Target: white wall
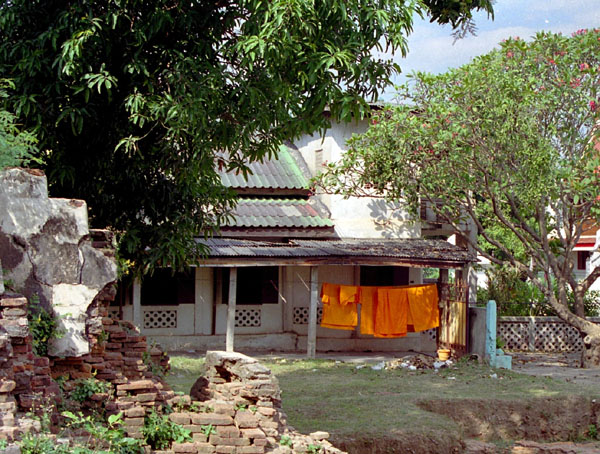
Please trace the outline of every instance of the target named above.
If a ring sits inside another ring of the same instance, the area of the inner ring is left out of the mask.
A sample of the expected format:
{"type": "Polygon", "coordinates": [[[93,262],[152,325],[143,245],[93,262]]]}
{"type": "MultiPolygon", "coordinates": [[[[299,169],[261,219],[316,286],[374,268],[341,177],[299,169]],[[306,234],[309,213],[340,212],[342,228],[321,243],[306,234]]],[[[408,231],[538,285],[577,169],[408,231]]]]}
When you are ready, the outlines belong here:
{"type": "MultiPolygon", "coordinates": [[[[346,199],[338,195],[318,194],[319,200],[327,206],[331,213],[331,219],[335,226],[336,233],[342,238],[409,238],[420,237],[420,223],[412,223],[407,213],[403,210],[399,209],[397,204],[390,204],[379,198],[361,197],[351,197],[346,199]]],[[[327,132],[325,138],[321,138],[318,134],[301,138],[296,143],[313,176],[320,172],[324,163],[339,161],[347,148],[346,141],[355,133],[364,133],[368,126],[368,121],[363,120],[357,122],[340,124],[335,122],[327,132]]]]}

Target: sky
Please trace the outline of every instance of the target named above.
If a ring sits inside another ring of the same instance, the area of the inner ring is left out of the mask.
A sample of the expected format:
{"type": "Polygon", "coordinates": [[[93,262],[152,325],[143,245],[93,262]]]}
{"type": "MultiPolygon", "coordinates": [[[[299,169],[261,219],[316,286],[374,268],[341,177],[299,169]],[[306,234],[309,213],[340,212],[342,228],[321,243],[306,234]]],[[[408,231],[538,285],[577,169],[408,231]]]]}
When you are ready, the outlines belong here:
{"type": "MultiPolygon", "coordinates": [[[[600,0],[497,0],[494,5],[494,20],[489,19],[485,13],[476,13],[475,20],[478,30],[476,36],[469,36],[454,43],[451,27],[432,24],[427,20],[418,19],[414,25],[414,31],[409,37],[409,53],[405,59],[395,55],[394,59],[402,69],[402,73],[394,78],[394,83],[403,83],[406,79],[406,75],[413,71],[425,71],[439,74],[452,67],[458,67],[469,62],[473,57],[487,53],[504,39],[517,36],[523,39],[528,39],[534,36],[537,31],[546,30],[568,34],[583,28],[600,28],[600,0]]],[[[392,98],[393,89],[387,91],[385,98],[392,98]]]]}

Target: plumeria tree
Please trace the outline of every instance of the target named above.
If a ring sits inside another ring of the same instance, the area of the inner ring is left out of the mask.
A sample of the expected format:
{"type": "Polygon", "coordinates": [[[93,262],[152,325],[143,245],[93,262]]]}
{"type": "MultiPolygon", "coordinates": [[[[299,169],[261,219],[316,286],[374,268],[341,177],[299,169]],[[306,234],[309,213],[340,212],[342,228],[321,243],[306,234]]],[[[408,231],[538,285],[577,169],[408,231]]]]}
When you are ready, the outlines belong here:
{"type": "Polygon", "coordinates": [[[514,267],[543,293],[560,318],[577,328],[584,336],[585,349],[582,361],[584,366],[600,366],[600,328],[584,318],[584,295],[600,274],[600,268],[593,269],[587,278],[578,282],[574,276],[572,255],[585,223],[600,218],[600,133],[598,129],[600,74],[600,31],[580,30],[569,37],[558,34],[540,33],[531,41],[514,38],[501,43],[498,49],[475,59],[469,64],[441,75],[417,74],[399,92],[400,104],[375,116],[366,134],[352,138],[343,161],[327,166],[318,183],[327,191],[349,195],[379,195],[394,200],[402,200],[416,217],[422,202],[426,203],[466,241],[465,226],[477,227],[480,241],[470,240],[471,246],[494,263],[514,267]],[[575,304],[569,308],[568,300],[571,293],[575,304]]]}

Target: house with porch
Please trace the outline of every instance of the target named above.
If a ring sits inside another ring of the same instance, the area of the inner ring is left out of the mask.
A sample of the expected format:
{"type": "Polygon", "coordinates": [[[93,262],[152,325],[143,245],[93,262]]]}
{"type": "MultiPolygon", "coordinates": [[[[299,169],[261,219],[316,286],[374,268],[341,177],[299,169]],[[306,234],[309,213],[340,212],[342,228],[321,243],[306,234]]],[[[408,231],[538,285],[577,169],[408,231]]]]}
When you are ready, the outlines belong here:
{"type": "Polygon", "coordinates": [[[171,270],[160,270],[134,285],[131,293],[118,298],[111,312],[134,322],[144,334],[167,349],[213,349],[307,351],[310,357],[317,351],[413,351],[433,352],[444,335],[447,343],[466,350],[466,307],[467,295],[464,277],[474,256],[464,249],[441,239],[426,239],[427,228],[439,235],[440,226],[411,218],[397,206],[376,198],[362,198],[310,193],[309,179],[318,173],[323,163],[340,159],[350,134],[367,129],[365,121],[354,124],[335,124],[325,137],[311,136],[281,148],[277,158],[251,164],[248,178],[231,173],[222,173],[222,183],[235,190],[240,198],[231,222],[223,227],[219,237],[199,241],[208,247],[209,254],[201,264],[174,275],[171,270]],[[319,326],[322,313],[320,294],[322,283],[369,286],[397,286],[423,283],[424,268],[439,269],[440,299],[448,304],[460,302],[459,317],[453,316],[450,305],[442,314],[442,331],[431,330],[391,339],[374,337],[355,330],[338,330],[319,326]],[[457,270],[453,287],[447,283],[449,269],[457,270]],[[458,330],[463,334],[449,334],[458,330]]]}

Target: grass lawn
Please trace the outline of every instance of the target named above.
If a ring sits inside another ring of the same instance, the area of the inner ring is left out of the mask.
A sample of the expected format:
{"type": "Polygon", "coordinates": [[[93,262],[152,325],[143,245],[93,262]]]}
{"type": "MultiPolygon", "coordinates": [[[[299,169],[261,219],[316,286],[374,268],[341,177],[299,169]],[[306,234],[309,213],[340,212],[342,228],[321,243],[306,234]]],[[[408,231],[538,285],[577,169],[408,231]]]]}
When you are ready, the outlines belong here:
{"type": "MultiPolygon", "coordinates": [[[[303,433],[324,429],[338,437],[356,435],[376,437],[401,432],[410,432],[424,434],[446,431],[460,432],[458,425],[445,416],[425,411],[416,404],[420,401],[431,399],[475,399],[484,401],[501,400],[518,401],[573,396],[600,397],[600,390],[587,386],[549,379],[523,375],[503,370],[492,370],[487,366],[474,363],[461,363],[452,369],[411,371],[404,369],[374,371],[368,366],[357,369],[356,364],[342,363],[326,360],[275,360],[263,362],[278,377],[282,391],[283,408],[291,425],[303,433]]],[[[166,378],[176,391],[188,392],[192,384],[199,375],[203,360],[180,356],[171,356],[172,373],[166,378]]]]}

